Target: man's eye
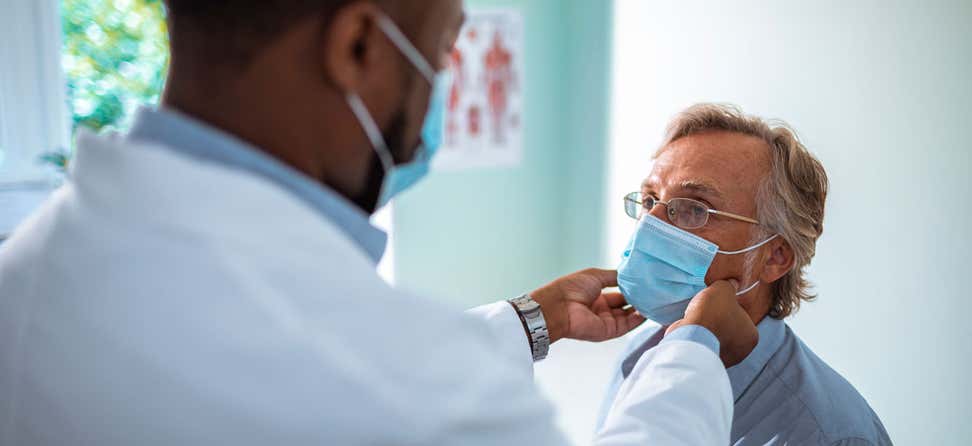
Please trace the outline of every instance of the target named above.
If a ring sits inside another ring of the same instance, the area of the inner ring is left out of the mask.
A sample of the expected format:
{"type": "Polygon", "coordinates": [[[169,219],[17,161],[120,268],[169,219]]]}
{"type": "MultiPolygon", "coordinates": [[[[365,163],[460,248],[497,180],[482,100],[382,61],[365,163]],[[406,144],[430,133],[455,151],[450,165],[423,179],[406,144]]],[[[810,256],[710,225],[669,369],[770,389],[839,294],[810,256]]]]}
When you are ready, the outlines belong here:
{"type": "Polygon", "coordinates": [[[715,209],[715,207],[709,202],[705,199],[700,197],[688,197],[693,200],[697,201],[706,205],[707,206],[711,209],[715,209]]]}

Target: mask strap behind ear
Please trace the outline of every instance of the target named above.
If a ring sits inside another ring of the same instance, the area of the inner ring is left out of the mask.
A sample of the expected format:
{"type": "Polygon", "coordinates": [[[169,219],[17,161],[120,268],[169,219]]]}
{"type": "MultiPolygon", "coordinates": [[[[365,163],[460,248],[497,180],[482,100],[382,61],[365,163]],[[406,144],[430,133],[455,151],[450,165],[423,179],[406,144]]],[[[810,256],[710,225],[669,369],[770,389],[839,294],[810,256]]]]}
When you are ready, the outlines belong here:
{"type": "Polygon", "coordinates": [[[756,245],[737,251],[718,251],[719,254],[729,255],[733,255],[745,253],[752,251],[761,247],[780,236],[776,234],[760,243],[756,245]]]}
{"type": "Polygon", "coordinates": [[[394,166],[394,161],[386,144],[380,130],[359,95],[355,93],[347,93],[347,100],[352,111],[355,115],[370,141],[386,173],[391,171],[394,166]]]}
{"type": "Polygon", "coordinates": [[[736,296],[740,296],[745,294],[751,291],[757,287],[757,286],[762,282],[758,280],[749,287],[744,290],[740,291],[736,293],[736,296]]]}
{"type": "Polygon", "coordinates": [[[430,84],[433,84],[436,76],[436,71],[432,66],[408,38],[392,20],[386,16],[382,16],[378,18],[377,23],[379,27],[388,37],[391,41],[415,66],[423,75],[430,84]]]}

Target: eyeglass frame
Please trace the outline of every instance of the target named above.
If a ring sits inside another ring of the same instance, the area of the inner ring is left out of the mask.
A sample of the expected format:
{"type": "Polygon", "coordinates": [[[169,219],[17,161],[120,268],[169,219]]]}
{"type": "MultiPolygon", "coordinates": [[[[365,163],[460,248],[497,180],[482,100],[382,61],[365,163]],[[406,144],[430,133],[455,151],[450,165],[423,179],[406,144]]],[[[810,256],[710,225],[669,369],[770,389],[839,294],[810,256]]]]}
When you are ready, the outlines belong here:
{"type": "MultiPolygon", "coordinates": [[[[704,223],[698,226],[690,227],[677,226],[683,229],[696,229],[704,227],[708,224],[710,215],[717,215],[756,225],[762,225],[758,220],[732,213],[714,209],[706,203],[696,200],[688,198],[674,198],[667,201],[651,198],[650,196],[643,196],[640,202],[632,198],[636,194],[641,195],[641,192],[632,192],[624,196],[624,201],[638,204],[643,209],[649,212],[653,209],[656,204],[660,204],[665,205],[667,209],[670,209],[670,201],[678,200],[691,202],[702,206],[706,211],[706,218],[704,223]],[[654,203],[652,207],[648,208],[645,203],[650,198],[654,203]]],[[[627,213],[627,205],[624,212],[629,217],[637,220],[638,218],[627,213]]]]}

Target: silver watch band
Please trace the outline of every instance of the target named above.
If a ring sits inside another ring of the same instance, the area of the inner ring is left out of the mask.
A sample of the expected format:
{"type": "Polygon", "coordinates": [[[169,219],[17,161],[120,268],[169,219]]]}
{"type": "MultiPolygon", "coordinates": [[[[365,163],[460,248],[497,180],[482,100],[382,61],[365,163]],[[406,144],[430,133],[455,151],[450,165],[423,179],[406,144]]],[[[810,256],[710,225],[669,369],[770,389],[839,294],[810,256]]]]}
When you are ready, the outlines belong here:
{"type": "Polygon", "coordinates": [[[546,358],[549,350],[550,340],[546,322],[543,316],[540,306],[533,298],[525,294],[509,301],[518,313],[529,335],[532,352],[534,361],[539,361],[546,358]]]}

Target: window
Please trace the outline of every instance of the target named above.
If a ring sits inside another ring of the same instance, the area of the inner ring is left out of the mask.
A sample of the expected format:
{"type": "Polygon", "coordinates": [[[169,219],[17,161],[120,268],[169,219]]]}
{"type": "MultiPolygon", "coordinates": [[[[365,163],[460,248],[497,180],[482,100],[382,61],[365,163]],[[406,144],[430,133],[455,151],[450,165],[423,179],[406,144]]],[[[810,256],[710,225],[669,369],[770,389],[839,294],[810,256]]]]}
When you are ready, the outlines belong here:
{"type": "Polygon", "coordinates": [[[50,170],[37,161],[40,156],[48,151],[64,150],[70,137],[66,118],[64,85],[59,62],[60,32],[57,3],[53,1],[23,0],[5,0],[0,15],[0,121],[0,242],[10,230],[41,202],[51,188],[52,176],[50,170]]]}
{"type": "Polygon", "coordinates": [[[5,147],[3,143],[5,139],[4,134],[4,104],[3,93],[0,89],[0,172],[3,172],[6,156],[5,147]]]}
{"type": "Polygon", "coordinates": [[[130,125],[133,114],[139,105],[146,103],[156,103],[163,87],[168,57],[168,45],[162,0],[62,0],[61,19],[64,37],[62,63],[67,85],[67,97],[73,129],[84,127],[99,131],[105,129],[125,129],[130,125]]]}
{"type": "Polygon", "coordinates": [[[64,110],[64,91],[59,60],[60,31],[57,17],[57,4],[51,1],[23,0],[6,0],[0,15],[0,58],[3,62],[0,78],[0,182],[5,190],[14,187],[34,187],[45,180],[48,173],[36,160],[42,153],[63,148],[69,139],[64,110]]]}
{"type": "Polygon", "coordinates": [[[37,206],[60,180],[58,172],[70,157],[73,132],[81,126],[97,131],[108,129],[126,129],[138,104],[156,102],[162,87],[167,59],[167,39],[161,0],[5,0],[0,21],[0,59],[4,62],[0,71],[0,240],[37,206]]]}

